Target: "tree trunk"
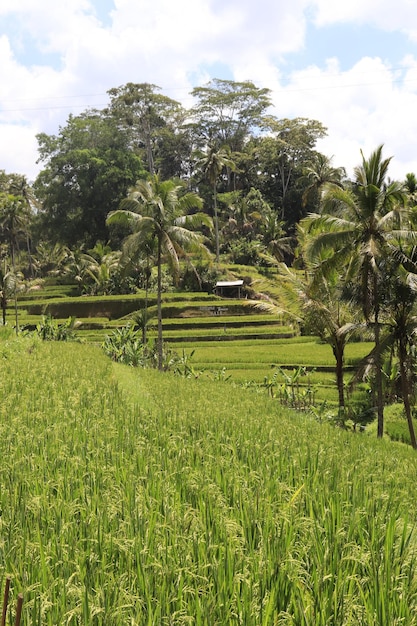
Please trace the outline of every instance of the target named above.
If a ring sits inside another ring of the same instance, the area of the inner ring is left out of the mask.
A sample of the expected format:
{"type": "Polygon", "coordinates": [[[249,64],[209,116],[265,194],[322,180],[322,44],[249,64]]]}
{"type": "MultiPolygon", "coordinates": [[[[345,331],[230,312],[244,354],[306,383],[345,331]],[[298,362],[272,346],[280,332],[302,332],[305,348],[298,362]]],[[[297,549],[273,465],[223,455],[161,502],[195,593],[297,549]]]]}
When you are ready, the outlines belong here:
{"type": "Polygon", "coordinates": [[[157,319],[158,332],[157,341],[157,349],[158,369],[161,370],[163,369],[163,345],[162,322],[162,239],[161,234],[158,235],[157,252],[157,319]]]}
{"type": "Polygon", "coordinates": [[[376,376],[377,406],[377,437],[382,439],[384,431],[384,404],[383,391],[382,368],[380,349],[380,336],[379,313],[378,290],[378,278],[375,272],[374,275],[374,320],[375,324],[374,331],[374,336],[376,359],[375,363],[376,371],[376,376]]]}
{"type": "Polygon", "coordinates": [[[142,342],[146,350],[147,340],[147,335],[148,313],[148,302],[149,282],[150,276],[149,257],[147,257],[147,263],[145,271],[145,318],[143,327],[142,332],[142,342]]]}
{"type": "Polygon", "coordinates": [[[340,413],[344,412],[345,408],[344,385],[343,372],[344,374],[344,346],[337,342],[333,348],[333,352],[336,360],[336,380],[338,392],[339,412],[340,413]]]}
{"type": "Polygon", "coordinates": [[[214,183],[213,192],[214,215],[215,232],[215,236],[216,258],[216,263],[219,263],[219,227],[218,216],[217,197],[217,193],[216,186],[214,183]]]}
{"type": "Polygon", "coordinates": [[[407,364],[407,352],[403,341],[400,341],[399,348],[400,373],[403,402],[407,420],[412,448],[417,450],[417,443],[414,428],[410,400],[409,380],[407,364]]]}
{"type": "Polygon", "coordinates": [[[6,315],[7,305],[7,301],[6,297],[2,296],[1,298],[1,302],[2,316],[3,326],[7,325],[6,324],[6,315]]]}

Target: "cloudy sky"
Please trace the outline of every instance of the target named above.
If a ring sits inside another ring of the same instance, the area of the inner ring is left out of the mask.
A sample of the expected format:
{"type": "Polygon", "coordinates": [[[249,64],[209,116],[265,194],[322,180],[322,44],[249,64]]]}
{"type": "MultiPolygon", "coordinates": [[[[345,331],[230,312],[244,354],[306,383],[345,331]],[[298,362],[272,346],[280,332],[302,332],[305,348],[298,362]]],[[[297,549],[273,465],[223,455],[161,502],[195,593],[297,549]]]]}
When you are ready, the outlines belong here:
{"type": "Polygon", "coordinates": [[[38,173],[36,133],[56,134],[70,113],[77,114],[90,107],[104,108],[108,101],[106,90],[131,82],[150,82],[160,86],[165,94],[191,107],[190,89],[216,78],[253,81],[257,86],[271,89],[274,106],[272,112],[280,118],[301,116],[320,120],[328,129],[328,137],[319,144],[319,150],[334,158],[334,166],[346,166],[348,171],[359,162],[361,149],[367,154],[383,142],[385,156],[393,156],[390,172],[392,178],[404,178],[407,172],[417,172],[417,8],[415,0],[350,0],[346,2],[331,0],[65,0],[0,0],[0,169],[26,174],[31,181],[38,173]]]}

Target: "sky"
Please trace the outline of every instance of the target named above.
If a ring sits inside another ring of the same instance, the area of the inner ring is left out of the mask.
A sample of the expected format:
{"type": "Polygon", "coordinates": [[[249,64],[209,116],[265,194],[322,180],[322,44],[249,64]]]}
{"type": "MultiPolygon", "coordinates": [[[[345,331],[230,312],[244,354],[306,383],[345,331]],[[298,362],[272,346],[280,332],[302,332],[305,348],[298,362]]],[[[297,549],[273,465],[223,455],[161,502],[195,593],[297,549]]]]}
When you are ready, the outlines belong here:
{"type": "Polygon", "coordinates": [[[318,149],[333,159],[334,166],[345,166],[349,174],[361,160],[361,149],[366,157],[380,144],[384,144],[384,156],[391,158],[389,177],[402,180],[409,171],[417,174],[417,6],[415,0],[350,0],[346,2],[331,0],[66,0],[0,0],[0,170],[24,174],[32,182],[42,167],[38,160],[36,135],[41,132],[56,136],[70,114],[77,115],[89,108],[104,108],[108,102],[107,90],[131,82],[148,82],[159,86],[162,93],[191,108],[193,102],[190,91],[214,78],[253,81],[256,86],[271,89],[272,106],[270,112],[280,119],[302,117],[319,120],[327,129],[327,137],[319,142],[318,149]]]}

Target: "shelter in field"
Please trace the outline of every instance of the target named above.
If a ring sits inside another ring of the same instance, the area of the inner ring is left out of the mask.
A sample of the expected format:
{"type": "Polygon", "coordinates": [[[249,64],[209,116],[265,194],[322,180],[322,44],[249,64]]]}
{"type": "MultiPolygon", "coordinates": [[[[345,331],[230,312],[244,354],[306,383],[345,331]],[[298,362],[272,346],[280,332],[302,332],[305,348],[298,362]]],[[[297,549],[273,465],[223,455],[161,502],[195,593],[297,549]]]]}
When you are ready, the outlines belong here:
{"type": "Polygon", "coordinates": [[[241,299],[242,295],[243,280],[235,280],[233,281],[217,281],[216,285],[214,289],[214,293],[219,296],[227,298],[236,298],[241,299]]]}

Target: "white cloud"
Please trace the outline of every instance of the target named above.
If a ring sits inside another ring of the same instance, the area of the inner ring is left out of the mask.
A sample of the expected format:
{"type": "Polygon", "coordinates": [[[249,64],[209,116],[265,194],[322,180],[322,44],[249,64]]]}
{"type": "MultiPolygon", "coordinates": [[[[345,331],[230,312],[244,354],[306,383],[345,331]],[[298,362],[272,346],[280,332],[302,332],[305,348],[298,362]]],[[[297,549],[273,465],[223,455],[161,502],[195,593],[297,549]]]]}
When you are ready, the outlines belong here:
{"type": "MultiPolygon", "coordinates": [[[[417,157],[414,153],[412,137],[417,135],[417,119],[414,113],[417,107],[417,94],[410,90],[411,81],[396,83],[397,75],[379,59],[364,58],[348,71],[344,72],[339,71],[337,60],[329,60],[326,68],[311,67],[293,74],[291,83],[277,92],[276,100],[281,104],[276,113],[280,116],[304,116],[319,120],[328,128],[328,136],[319,146],[326,154],[334,155],[336,164],[345,166],[351,172],[353,168],[360,160],[360,148],[367,155],[379,145],[384,143],[386,156],[394,156],[389,170],[392,177],[403,178],[408,171],[417,171],[417,157]]],[[[415,77],[415,70],[410,70],[415,77]]]]}
{"type": "Polygon", "coordinates": [[[395,29],[413,36],[414,0],[362,0],[339,3],[332,0],[245,0],[115,0],[109,20],[100,21],[100,0],[72,0],[63,4],[52,0],[0,0],[0,83],[2,87],[0,102],[0,169],[23,171],[32,176],[37,172],[35,132],[57,133],[71,111],[76,114],[90,106],[103,107],[107,102],[107,89],[129,82],[151,82],[160,86],[163,92],[188,106],[192,103],[189,93],[195,84],[203,84],[223,70],[235,80],[253,80],[258,86],[272,89],[276,114],[280,117],[313,117],[328,127],[330,135],[322,144],[324,152],[334,155],[338,165],[354,166],[360,158],[359,147],[369,152],[380,143],[385,143],[387,152],[396,156],[393,162],[406,171],[417,168],[410,139],[416,132],[417,61],[411,52],[403,60],[404,71],[400,74],[379,58],[365,58],[343,73],[337,55],[319,67],[312,65],[296,71],[286,64],[290,54],[303,50],[308,21],[313,14],[317,25],[340,23],[368,24],[385,29],[395,29]]]}
{"type": "Polygon", "coordinates": [[[396,3],[391,0],[349,0],[349,2],[336,2],[333,0],[312,0],[315,6],[317,11],[315,19],[316,23],[320,26],[338,23],[354,22],[360,24],[368,24],[389,31],[399,31],[403,32],[413,39],[417,40],[416,13],[416,7],[415,0],[396,0],[396,3]]]}

